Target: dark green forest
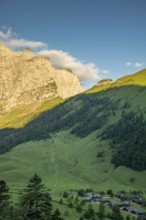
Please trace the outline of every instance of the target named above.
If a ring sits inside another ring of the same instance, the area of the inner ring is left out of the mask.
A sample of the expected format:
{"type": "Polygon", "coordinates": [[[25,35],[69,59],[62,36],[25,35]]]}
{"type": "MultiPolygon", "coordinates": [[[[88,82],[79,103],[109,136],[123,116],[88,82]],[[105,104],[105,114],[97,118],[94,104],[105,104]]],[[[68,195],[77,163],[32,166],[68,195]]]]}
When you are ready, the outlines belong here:
{"type": "Polygon", "coordinates": [[[123,111],[122,114],[121,119],[116,123],[107,127],[105,131],[103,131],[102,135],[102,139],[111,139],[111,141],[110,145],[114,150],[114,152],[112,156],[112,163],[114,163],[116,167],[117,166],[122,165],[127,166],[135,170],[140,171],[146,169],[146,122],[142,113],[143,112],[127,112],[123,111]]]}
{"type": "Polygon", "coordinates": [[[24,128],[16,129],[2,129],[0,132],[0,152],[3,153],[9,150],[19,144],[24,143],[31,140],[39,140],[47,138],[50,138],[50,133],[59,131],[60,130],[66,130],[72,128],[71,133],[77,136],[84,137],[88,135],[94,131],[101,128],[107,122],[108,116],[113,108],[115,109],[115,103],[111,103],[107,97],[103,97],[96,94],[88,95],[83,94],[83,95],[78,96],[69,100],[62,104],[44,113],[34,120],[27,124],[24,128]],[[103,110],[106,108],[106,111],[103,110]]]}

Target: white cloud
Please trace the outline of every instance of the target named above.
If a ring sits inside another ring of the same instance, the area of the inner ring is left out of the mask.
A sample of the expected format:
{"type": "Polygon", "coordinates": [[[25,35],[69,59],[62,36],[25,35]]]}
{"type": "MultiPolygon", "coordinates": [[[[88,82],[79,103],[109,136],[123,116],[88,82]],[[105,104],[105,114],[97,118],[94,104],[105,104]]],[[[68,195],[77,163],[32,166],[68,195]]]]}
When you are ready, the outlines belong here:
{"type": "Polygon", "coordinates": [[[13,36],[13,34],[11,28],[9,28],[3,31],[0,31],[0,39],[3,41],[7,41],[5,40],[11,39],[9,38],[13,36]]]}
{"type": "Polygon", "coordinates": [[[23,48],[28,47],[34,49],[42,47],[47,47],[47,44],[44,43],[39,41],[31,41],[23,39],[12,39],[4,43],[9,47],[14,49],[17,48],[23,48]]]}
{"type": "Polygon", "coordinates": [[[132,65],[131,62],[126,62],[126,66],[131,66],[132,65]]]}
{"type": "Polygon", "coordinates": [[[83,63],[81,62],[77,59],[73,57],[69,54],[61,50],[42,50],[44,51],[40,51],[38,54],[49,57],[50,60],[53,66],[57,68],[66,68],[71,69],[74,74],[78,77],[80,81],[87,80],[95,80],[100,79],[99,72],[100,72],[98,68],[96,68],[95,64],[91,63],[83,63]]]}
{"type": "Polygon", "coordinates": [[[143,63],[139,63],[137,62],[132,66],[137,67],[142,67],[143,65],[143,63]]]}
{"type": "Polygon", "coordinates": [[[0,41],[4,43],[4,44],[10,48],[14,49],[19,48],[24,48],[28,47],[32,49],[43,48],[47,48],[47,44],[39,41],[29,41],[31,40],[17,38],[16,34],[14,32],[13,33],[11,28],[7,28],[5,26],[1,32],[0,30],[0,41]]]}
{"type": "Polygon", "coordinates": [[[102,70],[102,73],[105,74],[110,74],[110,71],[108,70],[102,70]]]}
{"type": "Polygon", "coordinates": [[[125,66],[130,66],[138,68],[136,67],[142,67],[143,65],[143,63],[137,63],[139,62],[134,63],[129,62],[125,63],[127,65],[125,66]]]}

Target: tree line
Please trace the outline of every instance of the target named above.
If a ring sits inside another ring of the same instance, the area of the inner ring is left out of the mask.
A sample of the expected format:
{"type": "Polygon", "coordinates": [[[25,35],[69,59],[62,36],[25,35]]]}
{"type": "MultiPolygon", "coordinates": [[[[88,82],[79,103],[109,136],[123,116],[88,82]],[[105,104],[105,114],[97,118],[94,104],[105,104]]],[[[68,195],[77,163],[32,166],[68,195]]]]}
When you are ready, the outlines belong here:
{"type": "Polygon", "coordinates": [[[117,109],[118,104],[119,103],[115,101],[111,102],[109,98],[105,96],[99,94],[95,94],[89,95],[85,94],[79,95],[59,105],[54,108],[43,113],[37,118],[32,121],[22,128],[16,129],[8,129],[10,128],[0,130],[0,153],[3,153],[9,150],[19,144],[24,143],[31,140],[40,140],[50,138],[50,133],[59,131],[64,130],[71,129],[71,133],[75,135],[80,137],[84,137],[88,135],[94,131],[99,129],[105,125],[107,121],[110,114],[117,109]]]}

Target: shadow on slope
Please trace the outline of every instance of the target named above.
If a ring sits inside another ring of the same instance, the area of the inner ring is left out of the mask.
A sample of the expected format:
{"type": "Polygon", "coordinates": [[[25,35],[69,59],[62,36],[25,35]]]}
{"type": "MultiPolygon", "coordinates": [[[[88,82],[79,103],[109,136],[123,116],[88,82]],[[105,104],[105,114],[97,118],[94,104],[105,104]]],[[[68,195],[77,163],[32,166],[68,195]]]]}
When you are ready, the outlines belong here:
{"type": "Polygon", "coordinates": [[[52,109],[48,111],[41,114],[40,116],[29,123],[23,128],[17,129],[4,129],[0,131],[0,148],[1,154],[9,150],[19,144],[27,142],[31,140],[39,140],[49,138],[51,138],[50,134],[56,132],[63,130],[70,130],[70,133],[76,136],[83,138],[95,131],[98,131],[98,136],[109,126],[118,122],[121,118],[123,111],[129,112],[131,111],[135,113],[140,110],[145,116],[146,114],[145,109],[146,87],[130,85],[107,89],[107,90],[92,94],[81,94],[68,100],[52,109]]]}

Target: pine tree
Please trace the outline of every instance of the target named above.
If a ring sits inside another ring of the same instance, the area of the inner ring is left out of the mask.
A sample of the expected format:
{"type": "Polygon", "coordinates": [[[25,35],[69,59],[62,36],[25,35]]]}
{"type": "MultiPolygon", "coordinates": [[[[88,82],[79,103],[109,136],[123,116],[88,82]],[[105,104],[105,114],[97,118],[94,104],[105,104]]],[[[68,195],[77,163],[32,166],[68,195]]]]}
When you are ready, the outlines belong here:
{"type": "Polygon", "coordinates": [[[38,220],[47,220],[51,219],[52,206],[51,203],[51,198],[49,193],[44,186],[40,177],[36,174],[29,180],[29,182],[26,189],[24,191],[21,198],[21,206],[23,209],[23,219],[38,220]]]}
{"type": "Polygon", "coordinates": [[[57,209],[56,209],[52,216],[51,220],[63,220],[63,217],[62,219],[61,214],[59,210],[57,209]]]}
{"type": "Polygon", "coordinates": [[[0,220],[8,219],[11,214],[10,200],[10,196],[9,187],[7,186],[5,181],[1,180],[0,181],[0,220]]]}
{"type": "Polygon", "coordinates": [[[98,213],[99,219],[104,219],[105,215],[105,209],[104,204],[101,203],[99,206],[99,212],[98,213]]]}

